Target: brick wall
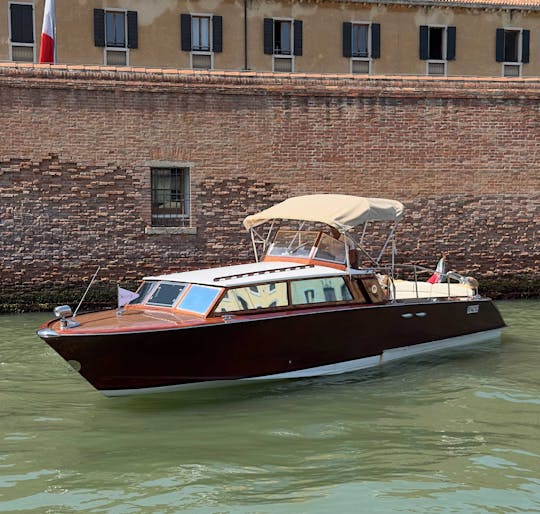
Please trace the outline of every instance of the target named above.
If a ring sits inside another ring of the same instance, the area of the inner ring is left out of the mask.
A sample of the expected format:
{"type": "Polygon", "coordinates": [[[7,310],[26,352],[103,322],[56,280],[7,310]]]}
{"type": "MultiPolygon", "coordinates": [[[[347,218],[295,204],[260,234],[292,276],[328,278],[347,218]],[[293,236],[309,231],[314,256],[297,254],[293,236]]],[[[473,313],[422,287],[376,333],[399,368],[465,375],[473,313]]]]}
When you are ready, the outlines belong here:
{"type": "Polygon", "coordinates": [[[132,281],[145,274],[250,260],[250,245],[240,223],[244,216],[292,195],[319,192],[335,192],[400,199],[406,206],[406,216],[398,231],[399,260],[434,265],[441,252],[449,253],[450,267],[479,276],[540,276],[539,226],[540,218],[540,80],[320,76],[126,69],[118,70],[95,67],[31,66],[0,63],[0,294],[63,284],[79,284],[101,264],[103,281],[132,281]],[[197,234],[147,235],[144,229],[150,225],[150,160],[185,161],[192,162],[192,221],[197,234]]]}

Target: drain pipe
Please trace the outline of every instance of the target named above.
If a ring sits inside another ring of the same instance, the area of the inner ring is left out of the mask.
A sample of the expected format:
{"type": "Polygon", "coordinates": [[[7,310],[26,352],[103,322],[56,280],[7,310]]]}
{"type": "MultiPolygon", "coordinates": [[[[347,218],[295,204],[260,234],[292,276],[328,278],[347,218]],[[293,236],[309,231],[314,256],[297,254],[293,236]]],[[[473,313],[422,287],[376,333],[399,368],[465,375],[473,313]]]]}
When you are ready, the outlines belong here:
{"type": "Polygon", "coordinates": [[[247,29],[247,0],[244,0],[243,6],[244,8],[244,71],[248,71],[248,50],[247,29]]]}

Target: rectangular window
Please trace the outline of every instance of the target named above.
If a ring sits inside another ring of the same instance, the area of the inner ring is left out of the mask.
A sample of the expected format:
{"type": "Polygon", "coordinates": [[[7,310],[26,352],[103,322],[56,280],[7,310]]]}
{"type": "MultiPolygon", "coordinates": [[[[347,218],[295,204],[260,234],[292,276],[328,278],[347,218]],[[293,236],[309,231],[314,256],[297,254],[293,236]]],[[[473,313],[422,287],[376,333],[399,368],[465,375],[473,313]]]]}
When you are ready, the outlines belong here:
{"type": "Polygon", "coordinates": [[[274,20],[274,55],[291,55],[292,41],[292,22],[288,20],[287,21],[281,20],[274,20]]]}
{"type": "Polygon", "coordinates": [[[9,3],[9,46],[10,60],[21,62],[35,62],[34,19],[34,8],[33,4],[19,3],[9,3]]]}
{"type": "Polygon", "coordinates": [[[193,284],[179,304],[177,308],[186,311],[202,315],[206,314],[222,290],[221,288],[193,284]]]}
{"type": "Polygon", "coordinates": [[[192,22],[192,50],[197,51],[210,51],[211,47],[210,34],[210,16],[192,16],[191,20],[192,22]]]}
{"type": "Polygon", "coordinates": [[[189,225],[190,201],[189,174],[189,168],[152,168],[151,173],[152,205],[151,204],[152,226],[184,226],[189,225]]]}
{"type": "Polygon", "coordinates": [[[278,283],[260,284],[256,286],[256,293],[253,286],[231,289],[226,293],[219,303],[215,310],[217,314],[224,312],[231,312],[249,310],[270,309],[276,307],[288,306],[287,284],[283,281],[278,283]]]}
{"type": "Polygon", "coordinates": [[[427,61],[426,66],[426,73],[429,75],[446,75],[447,71],[448,61],[455,60],[456,44],[456,27],[436,26],[420,26],[419,37],[420,35],[420,59],[427,61]]]}
{"type": "Polygon", "coordinates": [[[264,18],[264,53],[272,56],[272,67],[273,71],[284,72],[290,72],[294,71],[294,57],[302,55],[303,35],[303,22],[300,20],[284,19],[264,18]]]}
{"type": "Polygon", "coordinates": [[[104,48],[104,61],[106,65],[123,66],[129,64],[129,50],[138,48],[138,15],[136,11],[128,11],[121,9],[94,9],[94,46],[104,48]]]}
{"type": "Polygon", "coordinates": [[[502,76],[517,77],[521,76],[522,66],[529,62],[530,44],[530,31],[517,28],[507,28],[503,29],[497,29],[496,34],[496,61],[502,63],[502,76]]]}
{"type": "Polygon", "coordinates": [[[304,280],[299,280],[291,282],[291,292],[292,304],[299,305],[310,303],[320,303],[331,302],[348,301],[352,300],[352,296],[343,278],[344,277],[332,277],[328,278],[320,278],[304,280]]]}
{"type": "Polygon", "coordinates": [[[350,72],[354,74],[369,74],[371,71],[371,60],[380,58],[380,24],[367,22],[344,22],[342,27],[343,45],[343,57],[350,58],[350,72]]]}
{"type": "Polygon", "coordinates": [[[521,33],[517,30],[504,30],[504,58],[505,62],[516,62],[516,63],[520,61],[520,39],[521,33]]]}
{"type": "Polygon", "coordinates": [[[117,11],[105,11],[105,44],[106,48],[105,53],[106,59],[104,63],[108,65],[121,66],[127,65],[126,30],[126,21],[125,12],[117,11]]]}
{"type": "Polygon", "coordinates": [[[352,23],[352,57],[369,57],[369,24],[352,23]]]}

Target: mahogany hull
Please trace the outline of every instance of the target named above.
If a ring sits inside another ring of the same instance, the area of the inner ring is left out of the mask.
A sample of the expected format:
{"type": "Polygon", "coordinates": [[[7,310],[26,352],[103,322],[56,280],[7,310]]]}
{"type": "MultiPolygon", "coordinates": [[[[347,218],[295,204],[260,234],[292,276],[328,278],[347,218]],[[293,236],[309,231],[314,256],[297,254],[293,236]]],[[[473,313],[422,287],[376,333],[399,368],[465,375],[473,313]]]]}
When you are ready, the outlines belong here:
{"type": "Polygon", "coordinates": [[[488,298],[471,301],[443,301],[354,306],[299,311],[234,317],[219,323],[156,331],[138,331],[122,333],[47,336],[42,339],[67,361],[73,361],[80,374],[97,389],[108,395],[129,394],[173,386],[204,385],[218,382],[278,375],[295,376],[295,372],[379,356],[385,352],[434,342],[497,330],[505,326],[496,306],[488,298]]]}

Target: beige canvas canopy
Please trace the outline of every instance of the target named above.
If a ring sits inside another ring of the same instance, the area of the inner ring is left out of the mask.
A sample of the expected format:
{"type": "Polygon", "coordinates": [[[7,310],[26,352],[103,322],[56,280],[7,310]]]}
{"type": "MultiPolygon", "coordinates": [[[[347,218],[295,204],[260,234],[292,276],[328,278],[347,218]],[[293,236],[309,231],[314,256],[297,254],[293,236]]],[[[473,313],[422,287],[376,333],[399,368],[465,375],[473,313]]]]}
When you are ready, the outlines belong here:
{"type": "Polygon", "coordinates": [[[341,231],[347,231],[368,221],[399,221],[403,214],[404,206],[398,201],[386,199],[361,197],[338,194],[317,194],[293,197],[260,212],[246,217],[243,222],[246,230],[271,220],[289,219],[324,223],[341,231]]]}

